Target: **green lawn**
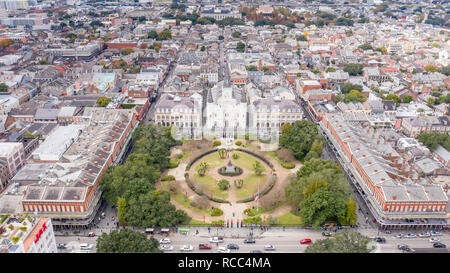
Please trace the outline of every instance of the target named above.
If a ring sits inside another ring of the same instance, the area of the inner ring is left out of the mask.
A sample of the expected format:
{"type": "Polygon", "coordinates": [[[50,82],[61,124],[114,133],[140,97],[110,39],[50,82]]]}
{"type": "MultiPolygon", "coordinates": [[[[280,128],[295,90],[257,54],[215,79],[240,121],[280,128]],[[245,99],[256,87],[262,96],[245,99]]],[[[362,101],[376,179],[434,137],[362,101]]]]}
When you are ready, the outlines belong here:
{"type": "Polygon", "coordinates": [[[189,223],[189,225],[198,226],[209,225],[211,224],[205,223],[205,222],[194,219],[190,219],[192,220],[189,223]]]}
{"type": "Polygon", "coordinates": [[[302,225],[301,217],[295,215],[290,212],[289,212],[285,214],[279,217],[278,216],[278,221],[277,223],[281,225],[302,225]]]}
{"type": "Polygon", "coordinates": [[[202,209],[196,208],[191,206],[191,201],[189,198],[185,198],[185,194],[183,192],[179,191],[175,194],[171,193],[168,189],[168,181],[164,181],[162,182],[161,183],[162,189],[169,192],[171,196],[171,199],[175,200],[178,204],[182,205],[182,206],[197,212],[203,213],[207,215],[209,215],[209,213],[208,209],[202,209]]]}
{"type": "MultiPolygon", "coordinates": [[[[254,194],[257,193],[258,189],[258,181],[260,181],[260,190],[264,189],[264,188],[266,184],[266,176],[267,175],[263,174],[260,176],[258,176],[254,174],[251,174],[244,178],[243,187],[239,189],[235,187],[236,197],[239,198],[244,198],[249,197],[254,194]]],[[[234,179],[233,182],[233,187],[234,185],[234,179]]]]}
{"type": "Polygon", "coordinates": [[[214,195],[215,196],[221,198],[228,198],[228,192],[227,190],[223,191],[222,192],[218,186],[218,182],[215,179],[208,175],[202,176],[195,174],[195,180],[196,182],[201,188],[205,193],[214,195]]]}
{"type": "Polygon", "coordinates": [[[171,160],[172,162],[176,162],[181,163],[190,155],[192,151],[191,150],[187,150],[180,154],[183,156],[180,158],[177,157],[180,155],[175,155],[171,160]]]}
{"type": "Polygon", "coordinates": [[[238,166],[245,168],[250,171],[254,171],[253,164],[256,162],[254,161],[259,161],[261,164],[263,168],[263,171],[266,171],[266,169],[264,165],[266,163],[264,163],[252,156],[246,153],[237,151],[233,151],[230,156],[230,158],[232,158],[231,156],[234,152],[235,153],[239,155],[239,158],[237,159],[232,159],[232,163],[238,166]]]}
{"type": "Polygon", "coordinates": [[[208,155],[202,158],[196,162],[194,163],[196,164],[194,170],[197,172],[200,167],[200,163],[203,162],[207,162],[208,164],[209,169],[214,168],[220,166],[225,166],[227,162],[226,159],[221,159],[219,156],[218,152],[214,152],[214,153],[208,155]]]}

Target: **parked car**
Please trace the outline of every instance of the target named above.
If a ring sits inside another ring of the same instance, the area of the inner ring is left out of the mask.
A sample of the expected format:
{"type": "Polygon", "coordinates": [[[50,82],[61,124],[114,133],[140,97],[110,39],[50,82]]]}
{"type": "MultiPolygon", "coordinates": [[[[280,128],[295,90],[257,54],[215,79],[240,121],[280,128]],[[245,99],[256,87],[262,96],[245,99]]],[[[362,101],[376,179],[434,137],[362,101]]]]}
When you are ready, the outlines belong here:
{"type": "Polygon", "coordinates": [[[402,250],[407,252],[411,251],[410,247],[407,245],[403,244],[399,244],[398,247],[399,250],[402,250]]]}
{"type": "Polygon", "coordinates": [[[248,244],[257,242],[254,240],[256,239],[250,238],[248,238],[244,240],[244,243],[248,244]]]}
{"type": "Polygon", "coordinates": [[[436,243],[434,243],[433,246],[435,248],[446,248],[446,245],[438,242],[436,243]]]}
{"type": "Polygon", "coordinates": [[[385,243],[386,241],[386,239],[382,237],[375,237],[373,240],[376,242],[381,243],[385,243]]]}
{"type": "Polygon", "coordinates": [[[408,234],[407,233],[406,238],[416,238],[417,237],[416,234],[412,233],[408,234]]]}
{"type": "Polygon", "coordinates": [[[440,239],[436,237],[433,237],[429,239],[429,242],[432,243],[436,243],[440,241],[440,239]]]}
{"type": "Polygon", "coordinates": [[[67,244],[63,243],[59,243],[57,246],[58,247],[56,248],[63,249],[67,248],[67,244]]]}
{"type": "Polygon", "coordinates": [[[193,250],[193,246],[191,245],[183,245],[180,247],[180,251],[185,252],[191,251],[193,250]]]}
{"type": "Polygon", "coordinates": [[[442,233],[438,231],[432,231],[431,234],[431,236],[442,236],[442,233]]]}
{"type": "Polygon", "coordinates": [[[398,234],[397,233],[396,238],[401,239],[406,237],[406,235],[404,234],[398,234]]]}
{"type": "Polygon", "coordinates": [[[388,234],[392,234],[392,231],[388,230],[386,230],[385,233],[388,234]]]}
{"type": "Polygon", "coordinates": [[[95,237],[95,233],[93,232],[89,232],[88,237],[95,237]]]}
{"type": "Polygon", "coordinates": [[[422,238],[430,237],[432,235],[428,232],[421,232],[423,233],[419,233],[418,236],[422,238]]]}
{"type": "Polygon", "coordinates": [[[265,245],[264,248],[266,250],[276,250],[276,247],[273,245],[265,245]]]}
{"type": "Polygon", "coordinates": [[[250,251],[250,253],[262,253],[262,251],[258,250],[254,250],[250,251]]]}
{"type": "Polygon", "coordinates": [[[160,249],[164,251],[171,251],[175,248],[171,245],[161,245],[160,249]]]}
{"type": "Polygon", "coordinates": [[[223,241],[223,237],[212,237],[211,239],[210,237],[210,242],[213,243],[222,243],[223,241]]]}
{"type": "Polygon", "coordinates": [[[312,240],[307,238],[307,239],[300,240],[300,244],[307,244],[312,243],[312,240]]]}
{"type": "Polygon", "coordinates": [[[331,236],[331,233],[329,231],[325,231],[321,233],[323,234],[321,235],[326,236],[331,236]]]}
{"type": "Polygon", "coordinates": [[[227,247],[229,249],[239,249],[239,246],[236,244],[228,244],[227,247]]]}
{"type": "Polygon", "coordinates": [[[221,253],[230,253],[230,249],[229,249],[225,247],[222,246],[218,248],[218,252],[221,253]]]}
{"type": "Polygon", "coordinates": [[[160,244],[170,244],[171,243],[171,239],[169,238],[164,238],[160,240],[160,244]]]}
{"type": "Polygon", "coordinates": [[[211,249],[211,245],[209,244],[199,244],[199,249],[211,249]]]}
{"type": "Polygon", "coordinates": [[[80,249],[86,250],[88,249],[92,249],[93,245],[91,244],[85,243],[81,243],[80,245],[80,249]]]}

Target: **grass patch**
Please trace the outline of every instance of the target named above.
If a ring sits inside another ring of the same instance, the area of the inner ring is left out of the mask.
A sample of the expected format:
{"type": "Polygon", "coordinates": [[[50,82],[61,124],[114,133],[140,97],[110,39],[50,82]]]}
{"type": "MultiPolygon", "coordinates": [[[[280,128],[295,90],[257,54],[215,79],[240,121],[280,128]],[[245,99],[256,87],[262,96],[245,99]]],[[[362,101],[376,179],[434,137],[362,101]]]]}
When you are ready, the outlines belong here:
{"type": "Polygon", "coordinates": [[[233,151],[233,153],[235,153],[239,155],[239,158],[237,159],[232,159],[232,163],[238,166],[245,168],[250,171],[253,171],[253,164],[256,162],[254,161],[259,161],[261,164],[264,172],[265,170],[266,172],[265,163],[246,153],[241,152],[237,151],[233,151]]]}
{"type": "Polygon", "coordinates": [[[279,217],[278,216],[278,220],[277,224],[282,225],[303,225],[301,219],[301,217],[295,215],[290,212],[289,212],[285,214],[279,217]]]}
{"type": "Polygon", "coordinates": [[[194,170],[197,172],[200,167],[200,163],[203,162],[207,162],[209,168],[207,169],[211,169],[219,166],[223,166],[227,163],[226,159],[221,159],[218,153],[219,152],[215,152],[211,154],[210,154],[205,157],[202,158],[197,161],[194,170]]]}
{"type": "Polygon", "coordinates": [[[170,161],[173,162],[175,162],[179,164],[180,163],[184,162],[187,158],[192,152],[191,150],[187,150],[183,152],[180,154],[178,154],[172,157],[170,161]]]}
{"type": "Polygon", "coordinates": [[[162,189],[168,192],[173,200],[184,207],[185,207],[193,211],[205,214],[205,215],[209,215],[210,213],[208,209],[201,209],[194,207],[191,206],[191,202],[193,201],[188,198],[185,198],[185,194],[181,191],[178,191],[177,194],[174,194],[168,190],[168,181],[162,181],[161,184],[162,189]]]}
{"type": "Polygon", "coordinates": [[[221,198],[228,198],[228,192],[227,190],[221,191],[216,180],[210,176],[206,175],[205,176],[201,176],[197,174],[195,174],[195,179],[196,183],[200,186],[203,191],[208,194],[212,194],[214,196],[221,198]]]}
{"type": "Polygon", "coordinates": [[[258,176],[254,174],[251,174],[244,178],[244,182],[242,188],[239,189],[235,187],[236,197],[240,199],[244,198],[249,197],[256,193],[258,189],[258,181],[261,181],[259,187],[260,185],[260,190],[264,189],[266,182],[266,176],[267,175],[263,174],[260,176],[258,176]]]}
{"type": "Polygon", "coordinates": [[[189,222],[189,225],[195,225],[193,226],[200,225],[198,226],[206,225],[204,226],[209,225],[211,224],[207,223],[206,223],[202,221],[194,219],[190,219],[192,220],[189,222]]]}

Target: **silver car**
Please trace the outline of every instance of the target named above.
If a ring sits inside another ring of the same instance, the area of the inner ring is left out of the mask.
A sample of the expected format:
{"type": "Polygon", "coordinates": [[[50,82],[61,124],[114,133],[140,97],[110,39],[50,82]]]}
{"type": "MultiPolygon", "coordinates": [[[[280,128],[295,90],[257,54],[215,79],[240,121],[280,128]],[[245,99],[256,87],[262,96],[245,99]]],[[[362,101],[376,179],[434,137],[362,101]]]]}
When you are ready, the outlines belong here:
{"type": "Polygon", "coordinates": [[[193,251],[193,246],[191,245],[183,245],[180,247],[180,251],[184,252],[193,251]]]}
{"type": "Polygon", "coordinates": [[[266,250],[276,250],[276,247],[273,245],[265,245],[264,248],[266,250]]]}

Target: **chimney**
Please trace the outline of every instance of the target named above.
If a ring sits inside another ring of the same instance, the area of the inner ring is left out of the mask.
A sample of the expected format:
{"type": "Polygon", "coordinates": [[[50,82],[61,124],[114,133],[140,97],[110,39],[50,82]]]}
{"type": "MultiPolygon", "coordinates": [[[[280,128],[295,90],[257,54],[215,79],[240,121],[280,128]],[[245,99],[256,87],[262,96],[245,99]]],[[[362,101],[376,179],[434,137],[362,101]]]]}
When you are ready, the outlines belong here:
{"type": "Polygon", "coordinates": [[[392,196],[392,199],[395,200],[396,200],[396,196],[392,196]]]}
{"type": "Polygon", "coordinates": [[[85,182],[83,183],[88,183],[88,179],[86,178],[85,177],[83,181],[85,182]]]}
{"type": "Polygon", "coordinates": [[[105,152],[109,149],[105,146],[103,149],[105,152]]]}
{"type": "Polygon", "coordinates": [[[110,136],[112,137],[113,140],[115,137],[115,135],[110,136]]]}
{"type": "Polygon", "coordinates": [[[89,169],[89,174],[92,174],[93,172],[93,170],[91,169],[89,169]]]}
{"type": "Polygon", "coordinates": [[[119,133],[119,130],[118,129],[114,130],[117,132],[115,133],[119,133]]]}
{"type": "Polygon", "coordinates": [[[79,200],[78,196],[74,196],[74,200],[79,200]]]}
{"type": "Polygon", "coordinates": [[[98,154],[99,158],[102,159],[102,154],[98,154]]]}
{"type": "Polygon", "coordinates": [[[98,161],[95,161],[94,164],[96,166],[98,166],[98,161]]]}

